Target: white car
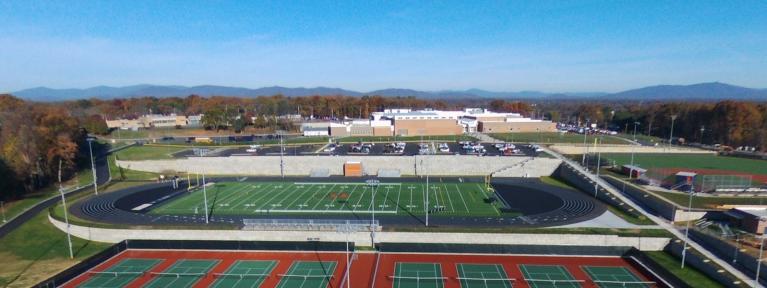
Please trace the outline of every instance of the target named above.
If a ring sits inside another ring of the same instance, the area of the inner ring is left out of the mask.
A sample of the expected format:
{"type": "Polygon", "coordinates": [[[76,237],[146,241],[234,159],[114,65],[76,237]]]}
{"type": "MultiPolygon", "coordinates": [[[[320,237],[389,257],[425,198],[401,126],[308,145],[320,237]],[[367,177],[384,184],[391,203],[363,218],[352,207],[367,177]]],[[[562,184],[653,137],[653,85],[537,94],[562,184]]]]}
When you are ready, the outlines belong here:
{"type": "Polygon", "coordinates": [[[259,150],[254,148],[253,148],[249,148],[245,150],[248,153],[255,153],[259,150]]]}

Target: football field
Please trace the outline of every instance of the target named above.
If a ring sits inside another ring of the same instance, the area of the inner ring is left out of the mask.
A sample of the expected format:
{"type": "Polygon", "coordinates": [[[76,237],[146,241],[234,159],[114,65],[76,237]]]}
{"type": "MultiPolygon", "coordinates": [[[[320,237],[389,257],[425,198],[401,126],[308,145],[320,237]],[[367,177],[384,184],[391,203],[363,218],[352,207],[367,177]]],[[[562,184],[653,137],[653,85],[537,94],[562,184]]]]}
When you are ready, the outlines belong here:
{"type": "MultiPolygon", "coordinates": [[[[208,183],[206,190],[209,210],[212,215],[300,214],[326,214],[369,213],[399,215],[418,215],[426,213],[426,183],[381,183],[374,188],[363,183],[263,182],[222,182],[220,183],[208,183]]],[[[483,183],[437,182],[429,184],[428,198],[430,214],[457,216],[500,216],[499,207],[503,206],[497,201],[487,201],[493,193],[488,191],[483,183]]],[[[150,212],[155,214],[198,215],[204,214],[204,199],[203,190],[198,188],[175,198],[156,207],[150,212]]]]}

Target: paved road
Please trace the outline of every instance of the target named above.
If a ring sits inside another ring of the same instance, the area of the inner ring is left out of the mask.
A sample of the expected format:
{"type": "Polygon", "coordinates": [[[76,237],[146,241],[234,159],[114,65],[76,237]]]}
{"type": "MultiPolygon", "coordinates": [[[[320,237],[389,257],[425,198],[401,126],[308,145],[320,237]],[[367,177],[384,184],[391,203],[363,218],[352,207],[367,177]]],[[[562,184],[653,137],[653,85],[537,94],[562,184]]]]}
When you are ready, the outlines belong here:
{"type": "MultiPolygon", "coordinates": [[[[595,182],[601,187],[646,216],[651,220],[680,239],[685,239],[684,232],[679,230],[670,223],[665,220],[655,216],[644,209],[644,208],[623,195],[619,190],[600,178],[585,169],[581,166],[569,159],[556,152],[552,151],[548,148],[542,147],[545,151],[561,160],[582,174],[587,176],[590,180],[595,182]]],[[[754,281],[743,273],[730,265],[730,263],[719,258],[710,251],[693,241],[689,241],[688,245],[716,263],[744,283],[751,283],[754,281]]],[[[765,287],[761,285],[757,287],[765,287]]]]}

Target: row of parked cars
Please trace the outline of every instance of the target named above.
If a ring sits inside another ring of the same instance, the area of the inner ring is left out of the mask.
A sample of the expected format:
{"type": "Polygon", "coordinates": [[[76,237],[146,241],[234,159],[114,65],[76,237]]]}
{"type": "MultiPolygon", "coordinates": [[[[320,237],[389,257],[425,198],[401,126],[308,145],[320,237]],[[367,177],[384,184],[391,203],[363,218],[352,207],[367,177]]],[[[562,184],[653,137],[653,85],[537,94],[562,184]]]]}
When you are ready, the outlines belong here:
{"type": "Polygon", "coordinates": [[[480,143],[468,141],[460,141],[459,144],[462,150],[463,150],[468,154],[484,154],[487,152],[483,145],[480,144],[480,143]]]}

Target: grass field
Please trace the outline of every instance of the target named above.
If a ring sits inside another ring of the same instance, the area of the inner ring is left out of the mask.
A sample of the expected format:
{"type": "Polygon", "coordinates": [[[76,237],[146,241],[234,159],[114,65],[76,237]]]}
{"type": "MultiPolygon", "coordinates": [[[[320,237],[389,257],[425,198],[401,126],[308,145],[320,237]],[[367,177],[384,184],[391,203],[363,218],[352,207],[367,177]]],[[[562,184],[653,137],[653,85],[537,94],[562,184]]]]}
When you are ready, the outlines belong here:
{"type": "MultiPolygon", "coordinates": [[[[286,214],[307,213],[311,214],[370,213],[374,210],[376,214],[406,215],[425,214],[425,183],[381,183],[375,190],[375,202],[371,188],[363,183],[316,183],[284,182],[222,182],[208,185],[207,190],[209,207],[212,215],[248,215],[268,213],[286,214]]],[[[500,216],[496,204],[485,203],[489,195],[482,183],[431,183],[429,191],[429,201],[430,213],[440,215],[483,216],[500,216]]],[[[162,214],[204,214],[203,193],[202,189],[197,189],[181,197],[154,209],[151,213],[162,214]]]]}
{"type": "MultiPolygon", "coordinates": [[[[509,142],[534,143],[570,143],[581,144],[585,141],[583,134],[551,132],[543,132],[539,133],[533,132],[516,132],[514,133],[495,133],[490,135],[494,138],[509,142]]],[[[602,136],[602,144],[630,144],[630,142],[619,137],[609,136],[602,136]]],[[[594,135],[588,135],[586,141],[588,144],[593,145],[595,139],[599,139],[601,137],[594,135]]]]}
{"type": "Polygon", "coordinates": [[[724,286],[710,278],[705,274],[689,265],[684,269],[680,268],[681,261],[665,251],[646,251],[645,253],[656,262],[664,268],[692,287],[710,287],[714,288],[719,287],[724,287],[724,286]]]}
{"type": "MultiPolygon", "coordinates": [[[[746,173],[751,174],[763,174],[767,175],[767,161],[761,160],[704,154],[634,154],[634,164],[646,169],[661,168],[680,168],[699,169],[726,170],[746,173]]],[[[602,154],[603,157],[615,162],[619,165],[627,164],[631,163],[631,154],[602,154]]]]}

